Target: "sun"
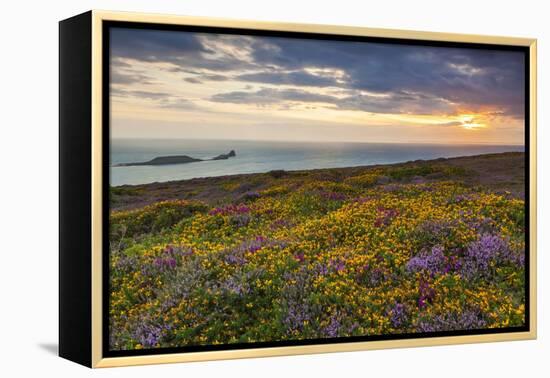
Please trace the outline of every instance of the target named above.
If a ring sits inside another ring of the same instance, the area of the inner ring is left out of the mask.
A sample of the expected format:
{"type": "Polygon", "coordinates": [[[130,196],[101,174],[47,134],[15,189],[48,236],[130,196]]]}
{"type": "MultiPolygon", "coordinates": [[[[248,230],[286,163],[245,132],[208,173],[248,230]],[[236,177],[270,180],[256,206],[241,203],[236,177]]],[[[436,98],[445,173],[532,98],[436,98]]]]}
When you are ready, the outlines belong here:
{"type": "Polygon", "coordinates": [[[482,128],[486,126],[485,124],[478,122],[478,117],[475,116],[477,115],[469,114],[464,114],[459,117],[459,121],[461,122],[461,127],[467,130],[476,130],[482,128]]]}

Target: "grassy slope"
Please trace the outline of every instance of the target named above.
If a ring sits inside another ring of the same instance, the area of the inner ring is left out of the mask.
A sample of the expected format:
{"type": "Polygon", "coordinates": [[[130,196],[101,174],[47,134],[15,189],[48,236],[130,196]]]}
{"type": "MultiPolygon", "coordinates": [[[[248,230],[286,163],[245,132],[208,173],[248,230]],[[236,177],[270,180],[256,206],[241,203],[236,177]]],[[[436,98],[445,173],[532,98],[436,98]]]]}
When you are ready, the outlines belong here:
{"type": "Polygon", "coordinates": [[[524,247],[523,153],[508,153],[381,166],[243,175],[114,188],[111,236],[111,347],[115,349],[151,348],[172,346],[438,331],[519,326],[524,322],[524,270],[522,258],[524,247]]]}
{"type": "MultiPolygon", "coordinates": [[[[312,179],[327,180],[340,182],[349,177],[356,176],[367,173],[380,167],[420,167],[433,165],[455,167],[463,169],[465,173],[454,177],[459,179],[469,185],[482,185],[497,191],[508,191],[518,198],[524,198],[524,153],[505,153],[493,154],[426,161],[418,161],[388,165],[384,165],[342,168],[309,170],[286,172],[285,179],[299,183],[312,179]]],[[[195,179],[138,185],[125,185],[114,188],[112,192],[112,209],[129,209],[139,207],[162,200],[185,199],[193,199],[200,200],[213,205],[238,200],[240,196],[249,191],[260,191],[270,186],[273,181],[273,176],[269,174],[245,174],[237,175],[195,179]]],[[[441,178],[436,175],[422,177],[428,181],[435,181],[441,178]]],[[[409,176],[397,181],[402,182],[413,177],[409,176]]]]}

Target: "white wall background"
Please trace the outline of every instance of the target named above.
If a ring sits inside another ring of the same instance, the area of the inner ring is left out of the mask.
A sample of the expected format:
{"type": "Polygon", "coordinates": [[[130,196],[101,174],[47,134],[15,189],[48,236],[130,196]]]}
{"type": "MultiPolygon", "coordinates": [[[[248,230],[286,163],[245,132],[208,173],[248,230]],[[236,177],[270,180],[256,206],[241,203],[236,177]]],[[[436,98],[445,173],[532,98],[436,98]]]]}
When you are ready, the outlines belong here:
{"type": "Polygon", "coordinates": [[[403,0],[361,1],[343,0],[320,1],[292,0],[249,1],[245,0],[180,0],[28,1],[4,1],[1,20],[0,143],[1,175],[0,190],[0,294],[0,375],[8,377],[45,375],[63,377],[95,376],[170,377],[234,377],[330,377],[385,376],[462,377],[467,376],[528,377],[549,376],[550,334],[545,296],[549,293],[548,256],[550,220],[548,195],[549,131],[547,127],[550,110],[549,70],[550,64],[550,29],[545,1],[467,0],[451,1],[403,0]],[[231,361],[126,368],[92,371],[56,357],[57,331],[57,224],[58,218],[57,121],[58,21],[90,9],[120,10],[305,23],[321,23],[450,32],[535,37],[539,39],[539,201],[539,294],[539,339],[534,341],[391,350],[231,361]]]}

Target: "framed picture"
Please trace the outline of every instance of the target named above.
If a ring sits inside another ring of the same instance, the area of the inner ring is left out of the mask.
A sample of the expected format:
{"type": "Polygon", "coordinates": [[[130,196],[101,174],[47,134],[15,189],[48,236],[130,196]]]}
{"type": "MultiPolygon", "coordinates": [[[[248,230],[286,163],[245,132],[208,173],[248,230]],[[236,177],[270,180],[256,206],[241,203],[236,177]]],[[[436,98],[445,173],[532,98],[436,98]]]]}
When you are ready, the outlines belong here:
{"type": "Polygon", "coordinates": [[[536,41],[532,39],[449,34],[334,26],[289,24],[93,11],[60,22],[60,356],[90,367],[98,367],[526,339],[536,338],[536,133],[536,41]]]}

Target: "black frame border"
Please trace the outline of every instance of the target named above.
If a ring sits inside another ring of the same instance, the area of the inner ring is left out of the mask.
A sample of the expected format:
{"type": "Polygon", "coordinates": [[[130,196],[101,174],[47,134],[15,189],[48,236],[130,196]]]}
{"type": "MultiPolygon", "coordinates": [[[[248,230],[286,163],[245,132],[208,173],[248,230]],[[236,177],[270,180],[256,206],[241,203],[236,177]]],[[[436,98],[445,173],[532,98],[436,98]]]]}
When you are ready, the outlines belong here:
{"type": "Polygon", "coordinates": [[[531,331],[530,271],[531,267],[530,254],[530,202],[531,198],[530,185],[530,133],[531,129],[530,118],[531,61],[530,48],[526,46],[507,45],[398,38],[327,34],[321,33],[281,31],[225,27],[165,24],[122,21],[102,21],[102,175],[102,222],[104,230],[102,244],[102,307],[101,311],[102,321],[102,357],[121,357],[214,351],[220,351],[295,346],[322,345],[390,340],[421,339],[451,336],[479,335],[526,332],[531,331]],[[524,56],[524,71],[525,102],[524,107],[525,199],[525,324],[521,327],[448,331],[428,333],[410,333],[313,339],[227,344],[221,345],[193,345],[178,347],[132,350],[109,350],[109,309],[110,287],[109,260],[110,162],[110,28],[122,28],[239,35],[319,40],[363,42],[420,46],[475,49],[522,52],[524,56]]]}

